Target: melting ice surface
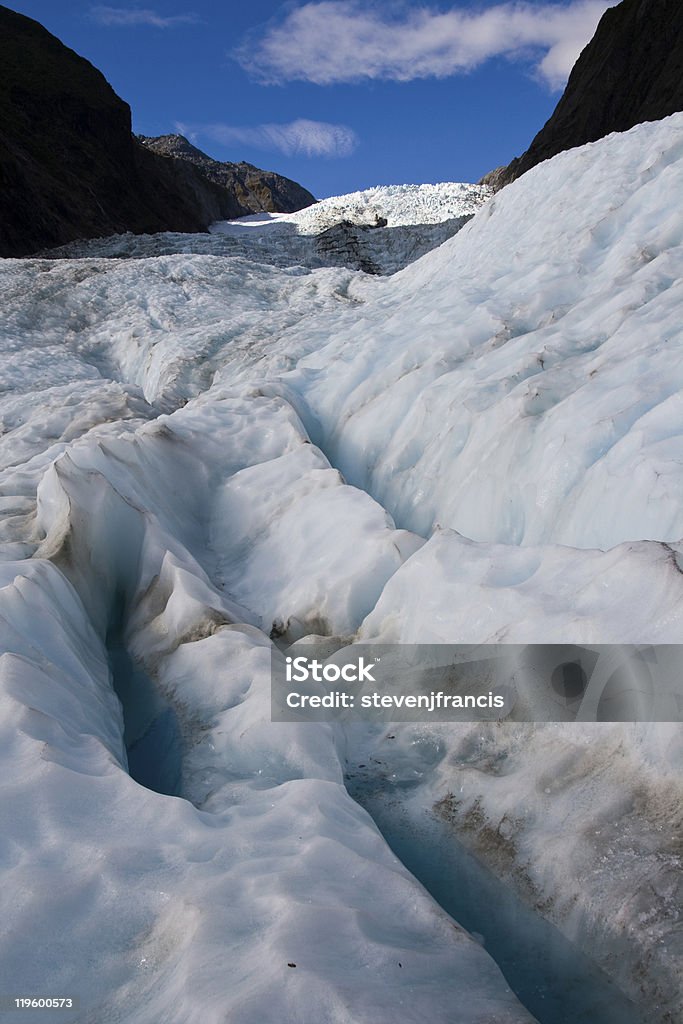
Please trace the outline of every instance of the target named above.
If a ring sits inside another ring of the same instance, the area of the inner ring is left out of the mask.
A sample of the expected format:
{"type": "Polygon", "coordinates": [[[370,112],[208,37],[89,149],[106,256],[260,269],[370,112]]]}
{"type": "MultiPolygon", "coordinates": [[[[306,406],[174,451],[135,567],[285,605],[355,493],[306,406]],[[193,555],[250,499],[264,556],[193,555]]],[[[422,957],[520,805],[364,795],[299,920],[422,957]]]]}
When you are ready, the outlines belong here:
{"type": "MultiPolygon", "coordinates": [[[[678,724],[398,725],[391,733],[352,735],[334,726],[271,723],[269,702],[271,634],[283,645],[312,634],[347,642],[678,643],[683,613],[681,436],[683,259],[683,115],[556,157],[489,200],[444,244],[406,266],[439,239],[431,230],[471,214],[484,197],[476,189],[451,186],[329,201],[327,206],[388,219],[367,233],[388,277],[327,264],[316,245],[323,223],[267,222],[227,226],[208,236],[121,237],[70,248],[71,259],[4,260],[0,268],[0,336],[3,353],[0,450],[0,752],[3,974],[22,992],[75,992],[84,1008],[69,1019],[94,1021],[369,1024],[423,1021],[520,1024],[534,1019],[534,993],[503,975],[487,950],[507,969],[505,943],[434,885],[438,905],[408,870],[429,881],[430,858],[448,859],[446,833],[425,830],[426,855],[417,862],[373,806],[403,865],[343,782],[355,765],[370,765],[373,783],[397,802],[396,821],[440,811],[452,831],[513,897],[531,906],[658,1024],[675,1022],[681,1011],[681,830],[683,739],[678,724]],[[458,924],[459,917],[487,939],[484,948],[458,924]]],[[[468,864],[455,841],[453,876],[468,864]]]]}
{"type": "Polygon", "coordinates": [[[515,994],[541,1024],[648,1024],[647,1010],[638,1009],[595,963],[543,916],[529,907],[512,887],[502,882],[461,844],[448,826],[431,812],[423,811],[410,820],[402,803],[388,787],[378,788],[371,778],[360,775],[349,778],[349,791],[372,815],[393,851],[441,906],[476,937],[495,960],[515,994]]]}

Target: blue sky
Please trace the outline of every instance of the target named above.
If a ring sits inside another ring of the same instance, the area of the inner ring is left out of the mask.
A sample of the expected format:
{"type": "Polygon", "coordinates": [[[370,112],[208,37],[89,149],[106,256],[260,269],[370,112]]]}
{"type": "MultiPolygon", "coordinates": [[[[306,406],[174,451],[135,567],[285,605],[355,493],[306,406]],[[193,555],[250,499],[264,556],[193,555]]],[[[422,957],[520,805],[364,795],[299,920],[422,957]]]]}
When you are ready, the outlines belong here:
{"type": "Polygon", "coordinates": [[[617,0],[452,0],[448,2],[405,3],[400,0],[344,0],[210,2],[206,0],[111,0],[107,5],[79,0],[15,0],[7,5],[37,20],[98,67],[133,110],[134,130],[150,136],[180,130],[216,159],[245,160],[290,176],[321,197],[382,184],[452,180],[472,181],[523,151],[553,110],[577,54],[592,35],[602,13],[617,0]]]}

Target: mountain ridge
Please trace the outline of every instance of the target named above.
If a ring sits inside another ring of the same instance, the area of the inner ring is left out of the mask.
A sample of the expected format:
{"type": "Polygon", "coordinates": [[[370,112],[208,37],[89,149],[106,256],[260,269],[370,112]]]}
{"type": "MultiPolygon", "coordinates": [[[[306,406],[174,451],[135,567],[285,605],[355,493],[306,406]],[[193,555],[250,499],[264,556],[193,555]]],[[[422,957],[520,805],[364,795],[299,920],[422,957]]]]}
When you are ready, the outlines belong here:
{"type": "Polygon", "coordinates": [[[571,72],[565,90],[552,115],[524,153],[506,166],[497,168],[482,178],[480,183],[498,189],[516,179],[537,164],[567,150],[598,140],[613,132],[623,132],[643,122],[659,120],[683,109],[683,23],[680,0],[623,0],[620,4],[607,10],[601,19],[594,36],[581,53],[571,72]]]}
{"type": "Polygon", "coordinates": [[[138,141],[131,132],[131,108],[115,92],[101,72],[36,21],[0,5],[0,257],[20,257],[74,241],[126,232],[205,231],[213,221],[241,216],[246,210],[234,192],[210,179],[193,163],[160,155],[138,141]]]}
{"type": "Polygon", "coordinates": [[[297,183],[276,172],[263,170],[245,161],[234,162],[217,160],[197,148],[183,135],[174,133],[155,137],[138,135],[137,139],[149,150],[161,156],[184,161],[199,168],[208,180],[233,192],[245,215],[257,212],[277,212],[288,213],[295,212],[315,203],[316,199],[310,192],[297,183]]]}

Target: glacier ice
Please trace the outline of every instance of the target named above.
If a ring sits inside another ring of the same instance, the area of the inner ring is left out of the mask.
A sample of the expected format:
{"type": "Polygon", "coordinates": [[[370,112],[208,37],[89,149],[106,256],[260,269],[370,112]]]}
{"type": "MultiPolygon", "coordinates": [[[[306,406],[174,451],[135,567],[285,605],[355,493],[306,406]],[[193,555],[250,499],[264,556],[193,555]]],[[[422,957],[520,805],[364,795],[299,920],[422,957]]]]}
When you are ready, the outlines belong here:
{"type": "Polygon", "coordinates": [[[247,259],[251,262],[280,267],[300,266],[312,269],[330,266],[347,266],[380,274],[391,274],[411,263],[457,233],[491,194],[487,187],[460,183],[442,183],[435,185],[383,186],[343,196],[326,199],[294,214],[257,214],[211,225],[211,236],[165,233],[149,236],[124,235],[72,243],[47,253],[50,258],[73,257],[139,258],[174,254],[180,252],[247,259]]]}
{"type": "Polygon", "coordinates": [[[680,316],[683,272],[683,116],[679,115],[556,157],[488,200],[454,237],[390,277],[372,277],[311,258],[312,240],[331,218],[387,217],[386,232],[405,230],[390,259],[402,262],[412,229],[473,212],[485,197],[464,189],[385,189],[281,218],[218,226],[211,236],[118,237],[72,248],[70,257],[3,261],[0,267],[0,540],[3,915],[0,961],[21,989],[78,990],[92,1020],[255,1022],[309,1020],[332,1022],[451,1020],[455,1002],[463,1023],[530,1021],[482,947],[445,915],[397,859],[344,786],[344,773],[375,758],[378,777],[412,782],[389,788],[394,806],[417,823],[431,808],[633,996],[647,999],[658,1024],[680,1006],[681,727],[628,723],[360,728],[270,722],[270,647],[322,633],[332,642],[679,642],[683,617],[680,316]],[[152,792],[130,778],[126,745],[149,721],[132,688],[119,702],[111,685],[112,648],[151,682],[177,719],[181,762],[179,797],[152,792]]]}

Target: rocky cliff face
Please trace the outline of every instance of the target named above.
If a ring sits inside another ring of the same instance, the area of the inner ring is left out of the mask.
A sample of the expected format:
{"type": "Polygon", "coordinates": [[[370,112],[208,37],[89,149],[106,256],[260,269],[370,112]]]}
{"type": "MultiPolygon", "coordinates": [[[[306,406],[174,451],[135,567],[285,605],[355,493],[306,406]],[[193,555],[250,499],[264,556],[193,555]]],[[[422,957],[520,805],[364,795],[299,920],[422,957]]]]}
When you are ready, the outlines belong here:
{"type": "Polygon", "coordinates": [[[592,40],[583,51],[572,71],[565,91],[552,116],[523,155],[486,176],[483,182],[497,189],[513,180],[535,165],[561,152],[596,140],[616,131],[625,131],[639,123],[658,120],[683,109],[683,11],[681,0],[624,0],[605,13],[592,40]]]}
{"type": "Polygon", "coordinates": [[[184,161],[199,168],[206,178],[230,192],[234,196],[240,210],[233,215],[238,216],[260,211],[292,213],[311,205],[317,201],[312,194],[295,182],[272,171],[265,171],[245,162],[221,162],[210,157],[194,146],[183,135],[171,134],[158,137],[138,136],[145,147],[156,154],[184,161]]]}
{"type": "Polygon", "coordinates": [[[188,161],[161,156],[132,137],[130,107],[117,96],[97,68],[65,46],[38,23],[0,5],[0,256],[21,256],[81,238],[90,238],[122,232],[203,231],[213,221],[243,214],[243,204],[233,191],[206,177],[201,168],[188,161]]]}

